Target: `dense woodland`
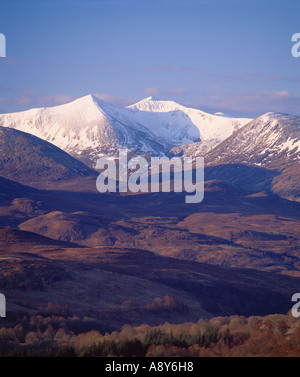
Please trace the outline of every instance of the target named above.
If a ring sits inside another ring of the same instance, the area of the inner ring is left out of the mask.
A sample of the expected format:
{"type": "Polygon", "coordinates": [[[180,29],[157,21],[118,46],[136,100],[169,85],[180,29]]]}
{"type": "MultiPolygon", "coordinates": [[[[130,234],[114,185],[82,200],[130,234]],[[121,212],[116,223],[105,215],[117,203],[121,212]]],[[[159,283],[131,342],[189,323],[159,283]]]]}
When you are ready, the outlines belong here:
{"type": "Polygon", "coordinates": [[[41,307],[38,313],[30,317],[27,313],[11,314],[6,318],[1,318],[0,337],[0,356],[11,356],[72,357],[136,356],[149,357],[168,357],[172,356],[199,357],[233,356],[237,357],[250,356],[296,357],[300,355],[300,319],[292,316],[290,312],[285,315],[277,314],[262,317],[258,316],[245,317],[241,316],[216,317],[209,320],[200,319],[196,322],[177,324],[164,323],[158,326],[151,326],[144,324],[134,327],[130,325],[124,325],[120,331],[114,331],[105,325],[98,319],[86,317],[80,318],[71,314],[67,307],[63,307],[56,304],[49,303],[46,308],[41,307]]]}

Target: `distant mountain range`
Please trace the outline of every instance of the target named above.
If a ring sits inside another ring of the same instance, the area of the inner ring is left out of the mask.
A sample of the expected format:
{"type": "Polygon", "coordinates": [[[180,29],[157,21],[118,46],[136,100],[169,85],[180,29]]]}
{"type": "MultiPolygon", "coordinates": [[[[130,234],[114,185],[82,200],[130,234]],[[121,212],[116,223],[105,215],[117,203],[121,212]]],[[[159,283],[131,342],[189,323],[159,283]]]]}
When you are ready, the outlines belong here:
{"type": "Polygon", "coordinates": [[[71,182],[72,177],[95,177],[94,169],[98,158],[103,155],[117,156],[119,148],[126,148],[134,154],[161,156],[205,156],[206,179],[218,179],[254,191],[270,191],[288,199],[299,200],[300,196],[300,117],[277,113],[267,113],[253,120],[246,118],[231,118],[220,115],[211,115],[197,109],[188,108],[172,101],[160,101],[151,97],[125,108],[114,106],[103,101],[92,95],[88,95],[70,103],[50,108],[33,109],[22,112],[0,115],[0,139],[1,157],[0,174],[6,178],[39,188],[50,188],[49,183],[58,181],[71,182]],[[33,174],[38,178],[38,185],[34,184],[33,174]]]}
{"type": "Polygon", "coordinates": [[[7,127],[30,133],[53,144],[89,165],[94,167],[99,155],[117,155],[117,151],[121,147],[135,150],[139,154],[149,153],[155,155],[163,155],[176,146],[198,142],[203,143],[212,147],[224,140],[234,132],[252,119],[225,118],[227,117],[208,114],[196,109],[187,108],[172,101],[158,101],[150,97],[126,108],[117,107],[104,102],[92,95],[88,95],[70,103],[50,108],[33,109],[22,112],[0,115],[0,126],[7,127]]]}

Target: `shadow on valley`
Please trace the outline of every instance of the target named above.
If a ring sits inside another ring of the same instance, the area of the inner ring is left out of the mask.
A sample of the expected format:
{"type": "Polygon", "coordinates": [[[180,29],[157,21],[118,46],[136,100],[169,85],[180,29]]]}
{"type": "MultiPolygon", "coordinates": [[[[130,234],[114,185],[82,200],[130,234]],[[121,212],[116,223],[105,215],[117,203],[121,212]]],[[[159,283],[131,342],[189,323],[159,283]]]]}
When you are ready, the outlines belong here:
{"type": "Polygon", "coordinates": [[[280,172],[259,167],[256,167],[239,164],[228,164],[224,165],[209,166],[205,168],[205,180],[219,180],[227,182],[232,185],[239,187],[246,190],[255,192],[262,191],[272,192],[272,182],[274,178],[280,175],[280,172]]]}
{"type": "MultiPolygon", "coordinates": [[[[217,213],[237,213],[248,215],[271,214],[277,216],[289,217],[293,219],[300,219],[300,203],[284,199],[274,194],[249,190],[249,186],[254,188],[265,174],[269,174],[264,182],[269,182],[277,173],[269,172],[264,169],[237,166],[233,167],[208,167],[205,176],[205,184],[204,199],[201,203],[189,204],[184,203],[187,193],[158,193],[126,194],[113,193],[101,194],[97,192],[85,192],[42,190],[35,189],[4,178],[0,177],[1,190],[0,197],[0,226],[14,226],[25,220],[50,211],[62,211],[70,213],[83,210],[93,216],[100,217],[104,222],[108,222],[135,217],[174,217],[181,219],[194,213],[212,212],[217,213]],[[225,176],[229,175],[231,169],[243,171],[243,174],[236,175],[236,179],[232,178],[232,183],[216,180],[206,180],[216,178],[230,179],[225,176]],[[237,185],[248,186],[248,189],[237,187],[237,185]],[[249,180],[250,184],[246,185],[249,180]]],[[[261,183],[259,188],[266,188],[266,183],[261,183]]]]}

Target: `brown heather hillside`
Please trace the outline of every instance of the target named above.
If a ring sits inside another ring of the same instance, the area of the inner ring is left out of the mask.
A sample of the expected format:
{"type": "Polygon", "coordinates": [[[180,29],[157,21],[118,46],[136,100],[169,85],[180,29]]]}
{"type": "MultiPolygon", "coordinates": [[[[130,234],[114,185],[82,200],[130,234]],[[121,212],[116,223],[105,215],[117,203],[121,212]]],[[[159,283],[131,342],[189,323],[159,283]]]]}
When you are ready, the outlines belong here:
{"type": "Polygon", "coordinates": [[[8,319],[20,310],[35,314],[40,306],[51,302],[68,307],[71,313],[82,316],[93,315],[100,318],[103,324],[117,329],[127,323],[137,325],[145,321],[149,324],[159,324],[165,321],[176,323],[196,320],[200,317],[207,318],[217,315],[237,314],[242,315],[261,315],[286,312],[291,306],[291,296],[299,288],[299,279],[286,276],[247,269],[235,269],[223,268],[209,264],[166,257],[149,251],[133,248],[102,247],[94,248],[67,247],[65,242],[51,241],[46,238],[22,231],[6,230],[0,233],[2,239],[0,251],[0,290],[7,296],[8,319]],[[171,302],[164,302],[166,296],[172,297],[171,302]]]}

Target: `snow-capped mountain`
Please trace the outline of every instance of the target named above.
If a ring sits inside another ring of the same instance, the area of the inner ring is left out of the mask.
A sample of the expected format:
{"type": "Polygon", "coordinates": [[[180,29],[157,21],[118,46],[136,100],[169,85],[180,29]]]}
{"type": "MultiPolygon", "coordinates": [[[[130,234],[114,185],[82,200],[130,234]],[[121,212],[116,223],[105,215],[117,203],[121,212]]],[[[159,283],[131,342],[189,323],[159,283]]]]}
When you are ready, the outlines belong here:
{"type": "Polygon", "coordinates": [[[264,190],[270,191],[290,200],[300,200],[300,117],[277,113],[268,113],[257,118],[236,132],[209,152],[205,157],[206,166],[208,167],[206,175],[207,179],[218,179],[225,180],[241,187],[255,191],[264,190]]]}
{"type": "Polygon", "coordinates": [[[238,129],[250,121],[250,119],[238,119],[208,114],[196,109],[187,108],[172,101],[158,101],[150,97],[126,108],[123,108],[108,104],[92,95],[88,95],[66,104],[47,108],[32,109],[27,111],[0,115],[0,126],[8,127],[30,133],[55,145],[73,156],[90,165],[94,166],[99,156],[104,155],[116,156],[119,148],[125,147],[139,154],[149,153],[155,155],[161,155],[167,153],[172,147],[193,143],[200,148],[204,146],[207,151],[225,139],[238,129]]]}
{"type": "Polygon", "coordinates": [[[169,144],[171,147],[195,143],[199,143],[198,148],[204,142],[209,149],[229,137],[232,133],[251,121],[253,119],[243,118],[231,118],[220,115],[211,115],[200,110],[183,106],[173,101],[160,101],[151,97],[149,97],[141,101],[128,107],[131,111],[131,117],[138,122],[142,124],[158,137],[164,139],[164,142],[169,144]]]}
{"type": "Polygon", "coordinates": [[[86,162],[89,160],[95,161],[99,155],[114,155],[117,149],[121,147],[135,148],[140,153],[147,153],[160,154],[164,152],[164,148],[155,138],[147,128],[126,116],[126,110],[106,103],[91,95],[87,95],[70,103],[54,107],[34,109],[18,113],[4,114],[0,116],[0,126],[9,127],[29,133],[50,142],[70,154],[86,162]]]}
{"type": "Polygon", "coordinates": [[[236,163],[248,165],[253,165],[279,169],[284,166],[300,162],[300,117],[277,113],[267,113],[255,119],[226,139],[207,155],[207,161],[211,164],[231,164],[236,163]]]}

